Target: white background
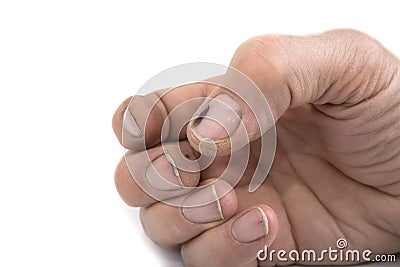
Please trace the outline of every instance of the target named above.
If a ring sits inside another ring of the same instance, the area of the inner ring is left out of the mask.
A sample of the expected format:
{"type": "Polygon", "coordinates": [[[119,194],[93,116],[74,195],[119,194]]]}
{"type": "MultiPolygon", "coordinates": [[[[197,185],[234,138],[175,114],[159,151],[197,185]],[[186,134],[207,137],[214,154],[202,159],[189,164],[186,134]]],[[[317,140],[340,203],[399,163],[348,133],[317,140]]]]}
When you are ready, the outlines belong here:
{"type": "Polygon", "coordinates": [[[0,202],[0,266],[180,266],[177,253],[166,252],[152,244],[143,234],[138,219],[138,210],[127,208],[116,193],[113,180],[114,167],[123,153],[111,131],[111,116],[122,100],[136,91],[147,79],[166,68],[187,62],[204,61],[227,64],[236,48],[245,40],[252,36],[269,33],[306,34],[342,27],[359,29],[373,35],[396,54],[400,56],[399,1],[285,1],[145,1],[19,1],[0,1],[0,202]]]}

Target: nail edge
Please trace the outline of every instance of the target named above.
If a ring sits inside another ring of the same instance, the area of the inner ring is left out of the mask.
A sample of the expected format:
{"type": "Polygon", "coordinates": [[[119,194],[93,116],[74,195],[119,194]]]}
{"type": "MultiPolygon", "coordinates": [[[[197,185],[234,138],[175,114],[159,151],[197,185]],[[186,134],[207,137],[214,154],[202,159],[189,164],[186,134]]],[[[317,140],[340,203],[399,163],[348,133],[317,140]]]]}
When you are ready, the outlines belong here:
{"type": "Polygon", "coordinates": [[[269,232],[269,224],[268,219],[263,209],[259,207],[257,207],[257,208],[261,214],[264,225],[264,232],[265,236],[267,236],[269,232]]]}

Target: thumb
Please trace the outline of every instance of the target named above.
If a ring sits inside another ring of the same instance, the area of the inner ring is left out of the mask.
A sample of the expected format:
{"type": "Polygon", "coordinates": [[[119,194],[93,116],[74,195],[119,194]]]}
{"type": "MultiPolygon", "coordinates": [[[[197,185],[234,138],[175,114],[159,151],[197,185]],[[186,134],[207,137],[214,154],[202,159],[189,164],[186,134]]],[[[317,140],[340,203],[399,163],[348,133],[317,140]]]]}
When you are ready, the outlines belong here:
{"type": "MultiPolygon", "coordinates": [[[[363,33],[352,30],[334,30],[317,35],[307,36],[289,36],[269,35],[256,37],[247,41],[238,48],[231,62],[231,66],[247,76],[257,85],[262,95],[268,103],[269,108],[263,110],[258,107],[262,101],[256,101],[251,104],[243,99],[254,93],[254,90],[239,93],[222,87],[217,88],[210,96],[212,100],[206,100],[208,105],[201,105],[196,118],[189,123],[187,130],[188,139],[194,148],[199,151],[199,145],[203,139],[213,139],[217,147],[217,154],[230,154],[232,140],[229,136],[235,136],[239,124],[238,117],[246,130],[241,131],[237,139],[241,138],[250,141],[254,141],[267,131],[288,109],[310,103],[320,106],[319,110],[324,113],[323,104],[347,106],[355,105],[375,95],[380,91],[388,87],[394,79],[398,77],[397,73],[399,64],[398,60],[374,39],[363,33]],[[256,114],[270,111],[272,120],[268,120],[266,114],[256,114]]],[[[231,79],[230,75],[226,75],[226,79],[231,79]]],[[[335,112],[328,115],[335,117],[335,112]]]]}

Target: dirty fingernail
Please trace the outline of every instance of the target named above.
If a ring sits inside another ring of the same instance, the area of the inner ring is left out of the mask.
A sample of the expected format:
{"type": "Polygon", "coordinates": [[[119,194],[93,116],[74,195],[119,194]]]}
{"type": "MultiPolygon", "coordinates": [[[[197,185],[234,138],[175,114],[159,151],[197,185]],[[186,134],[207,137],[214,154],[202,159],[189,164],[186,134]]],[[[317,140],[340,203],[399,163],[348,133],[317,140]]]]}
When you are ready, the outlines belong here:
{"type": "Polygon", "coordinates": [[[203,109],[197,116],[194,122],[195,129],[200,136],[204,138],[213,138],[215,139],[224,138],[232,134],[237,128],[240,122],[241,117],[242,113],[240,104],[232,97],[227,94],[219,94],[206,105],[203,109]]]}
{"type": "Polygon", "coordinates": [[[182,208],[182,213],[186,219],[192,222],[197,223],[207,223],[217,221],[225,219],[224,218],[220,201],[217,194],[214,184],[207,187],[188,196],[188,199],[185,200],[185,205],[189,206],[182,208]],[[199,200],[204,200],[206,199],[215,199],[215,201],[204,205],[192,207],[188,205],[191,201],[196,202],[199,200]]]}
{"type": "Polygon", "coordinates": [[[268,235],[268,220],[266,215],[263,209],[258,207],[246,213],[237,219],[232,225],[232,234],[234,238],[238,241],[242,243],[249,243],[255,241],[268,235]]]}
{"type": "Polygon", "coordinates": [[[165,154],[152,161],[146,170],[145,177],[150,185],[155,189],[165,191],[176,190],[180,188],[183,184],[178,170],[172,158],[169,154],[165,154]]]}

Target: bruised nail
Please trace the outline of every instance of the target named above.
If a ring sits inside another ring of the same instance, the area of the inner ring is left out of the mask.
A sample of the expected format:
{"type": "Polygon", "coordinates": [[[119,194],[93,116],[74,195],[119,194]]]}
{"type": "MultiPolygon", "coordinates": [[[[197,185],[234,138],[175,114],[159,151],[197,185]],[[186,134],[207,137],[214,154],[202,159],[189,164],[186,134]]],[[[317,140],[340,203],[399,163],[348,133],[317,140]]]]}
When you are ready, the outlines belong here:
{"type": "Polygon", "coordinates": [[[165,191],[177,190],[182,186],[184,186],[181,179],[180,175],[175,163],[170,155],[165,153],[165,154],[159,157],[152,161],[152,163],[148,166],[146,170],[145,177],[150,185],[154,188],[158,190],[165,191]]]}
{"type": "Polygon", "coordinates": [[[182,213],[186,219],[194,223],[207,223],[217,221],[225,219],[224,218],[220,201],[217,194],[216,189],[214,184],[206,187],[196,192],[191,195],[189,195],[184,204],[187,205],[192,201],[196,202],[197,201],[203,199],[214,199],[216,200],[204,205],[193,207],[182,207],[182,213]]]}
{"type": "Polygon", "coordinates": [[[142,132],[139,127],[136,121],[130,111],[128,107],[127,107],[124,113],[123,120],[123,128],[132,136],[138,138],[143,136],[142,132]]]}
{"type": "Polygon", "coordinates": [[[263,209],[258,207],[250,211],[249,211],[237,219],[232,225],[232,229],[231,231],[234,238],[238,241],[242,243],[248,243],[253,242],[268,235],[269,230],[268,221],[267,217],[263,209]]]}
{"type": "Polygon", "coordinates": [[[240,122],[241,117],[242,113],[240,104],[233,98],[227,94],[218,94],[215,98],[211,100],[208,104],[197,116],[193,124],[197,132],[201,137],[205,138],[209,138],[218,139],[227,137],[231,135],[237,128],[240,122]]]}

